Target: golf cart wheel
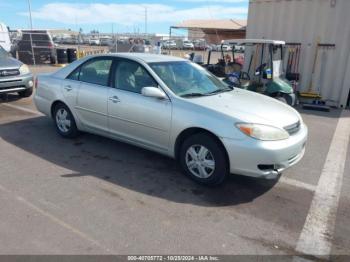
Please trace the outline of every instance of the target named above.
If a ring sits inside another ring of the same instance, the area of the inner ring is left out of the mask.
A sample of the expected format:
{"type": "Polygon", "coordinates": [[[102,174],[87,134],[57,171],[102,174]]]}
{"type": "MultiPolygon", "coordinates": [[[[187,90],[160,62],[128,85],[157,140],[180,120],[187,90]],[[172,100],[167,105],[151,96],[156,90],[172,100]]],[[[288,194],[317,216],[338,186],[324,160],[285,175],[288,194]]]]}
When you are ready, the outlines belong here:
{"type": "Polygon", "coordinates": [[[18,95],[21,97],[29,97],[31,96],[33,92],[33,88],[29,88],[23,91],[18,92],[18,95]]]}
{"type": "Polygon", "coordinates": [[[296,101],[296,97],[294,93],[290,94],[282,94],[275,97],[278,100],[293,107],[294,105],[295,107],[296,101]]]}
{"type": "Polygon", "coordinates": [[[290,94],[285,94],[284,97],[286,100],[287,104],[293,107],[294,106],[297,104],[297,98],[295,94],[296,93],[292,93],[290,94]]]}
{"type": "Polygon", "coordinates": [[[277,99],[277,100],[283,103],[288,104],[286,98],[282,96],[279,96],[275,98],[277,99]]]}
{"type": "Polygon", "coordinates": [[[198,183],[209,186],[215,186],[221,184],[229,174],[229,166],[225,151],[222,145],[211,135],[204,133],[196,134],[186,139],[182,145],[179,154],[179,160],[181,167],[185,174],[198,183]]]}

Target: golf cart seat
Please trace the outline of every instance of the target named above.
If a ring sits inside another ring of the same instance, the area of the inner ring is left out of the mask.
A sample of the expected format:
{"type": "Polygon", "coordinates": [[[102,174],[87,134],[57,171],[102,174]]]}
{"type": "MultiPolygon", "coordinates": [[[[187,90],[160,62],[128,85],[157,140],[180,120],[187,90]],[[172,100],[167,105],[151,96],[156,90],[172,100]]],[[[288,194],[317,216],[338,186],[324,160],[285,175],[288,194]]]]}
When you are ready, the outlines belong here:
{"type": "Polygon", "coordinates": [[[251,85],[251,81],[248,73],[243,71],[240,71],[236,72],[232,72],[226,75],[225,82],[231,85],[244,89],[249,89],[249,88],[251,85]]]}
{"type": "Polygon", "coordinates": [[[240,80],[241,84],[241,88],[244,89],[249,89],[249,88],[251,85],[251,81],[249,80],[240,80]]]}
{"type": "Polygon", "coordinates": [[[240,74],[240,87],[243,89],[249,89],[250,85],[251,87],[252,82],[248,73],[243,71],[241,71],[240,74]]]}
{"type": "Polygon", "coordinates": [[[234,73],[237,72],[241,72],[242,68],[242,65],[235,62],[232,62],[228,63],[225,67],[225,73],[228,74],[234,73]]]}

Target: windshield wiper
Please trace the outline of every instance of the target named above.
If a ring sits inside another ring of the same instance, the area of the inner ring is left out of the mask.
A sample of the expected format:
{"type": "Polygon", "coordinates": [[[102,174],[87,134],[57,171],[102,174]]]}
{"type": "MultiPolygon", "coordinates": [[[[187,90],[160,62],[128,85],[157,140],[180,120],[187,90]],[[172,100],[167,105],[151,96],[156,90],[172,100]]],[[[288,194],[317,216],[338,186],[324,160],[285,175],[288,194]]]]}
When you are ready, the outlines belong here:
{"type": "Polygon", "coordinates": [[[232,91],[234,89],[232,88],[228,88],[224,89],[218,89],[214,91],[207,93],[207,95],[211,95],[220,93],[232,91]]]}
{"type": "Polygon", "coordinates": [[[188,97],[197,97],[206,96],[206,94],[198,93],[190,93],[186,94],[180,96],[185,98],[188,97]]]}

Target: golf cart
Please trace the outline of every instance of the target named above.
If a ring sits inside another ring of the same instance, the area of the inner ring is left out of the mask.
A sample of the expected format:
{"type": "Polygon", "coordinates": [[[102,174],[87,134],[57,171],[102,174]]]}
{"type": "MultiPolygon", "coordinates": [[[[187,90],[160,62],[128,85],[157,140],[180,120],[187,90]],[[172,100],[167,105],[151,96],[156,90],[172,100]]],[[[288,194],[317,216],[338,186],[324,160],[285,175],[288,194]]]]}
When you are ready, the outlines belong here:
{"type": "Polygon", "coordinates": [[[226,40],[222,42],[222,45],[228,45],[232,46],[232,58],[227,54],[225,55],[223,50],[221,50],[221,57],[216,65],[210,64],[210,60],[211,54],[208,55],[208,64],[204,66],[215,75],[223,79],[228,84],[237,87],[264,94],[273,97],[294,107],[296,99],[293,88],[289,81],[285,79],[283,68],[283,62],[285,42],[281,41],[260,39],[234,39],[232,40],[226,40]],[[244,63],[239,63],[235,57],[235,50],[240,50],[239,46],[244,46],[245,52],[245,59],[244,63]]]}
{"type": "MultiPolygon", "coordinates": [[[[214,49],[216,50],[210,49],[208,51],[208,55],[207,64],[202,64],[202,66],[219,78],[225,79],[230,73],[235,72],[240,72],[243,66],[243,61],[237,61],[235,54],[236,53],[238,53],[229,45],[222,43],[219,48],[219,50],[214,49]],[[212,56],[212,52],[214,51],[220,51],[220,58],[219,58],[217,63],[216,64],[212,64],[210,63],[212,56]],[[231,47],[229,48],[226,47],[231,47]]],[[[194,53],[190,60],[194,61],[195,62],[193,59],[194,53]]]]}

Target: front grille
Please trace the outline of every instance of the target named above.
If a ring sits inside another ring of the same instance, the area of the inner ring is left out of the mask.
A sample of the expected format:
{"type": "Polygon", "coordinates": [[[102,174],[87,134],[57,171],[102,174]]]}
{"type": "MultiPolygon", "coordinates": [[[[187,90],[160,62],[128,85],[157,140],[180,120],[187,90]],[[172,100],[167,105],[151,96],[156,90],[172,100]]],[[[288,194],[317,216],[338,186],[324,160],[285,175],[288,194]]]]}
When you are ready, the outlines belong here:
{"type": "Polygon", "coordinates": [[[15,76],[20,75],[20,71],[17,69],[2,69],[4,70],[0,70],[0,77],[2,77],[15,76]]]}
{"type": "Polygon", "coordinates": [[[21,79],[16,79],[12,80],[2,80],[1,79],[0,84],[7,83],[21,82],[23,80],[21,79]]]}
{"type": "Polygon", "coordinates": [[[293,135],[299,132],[301,125],[300,121],[297,122],[297,123],[284,127],[284,129],[290,134],[288,135],[293,135]]]}

